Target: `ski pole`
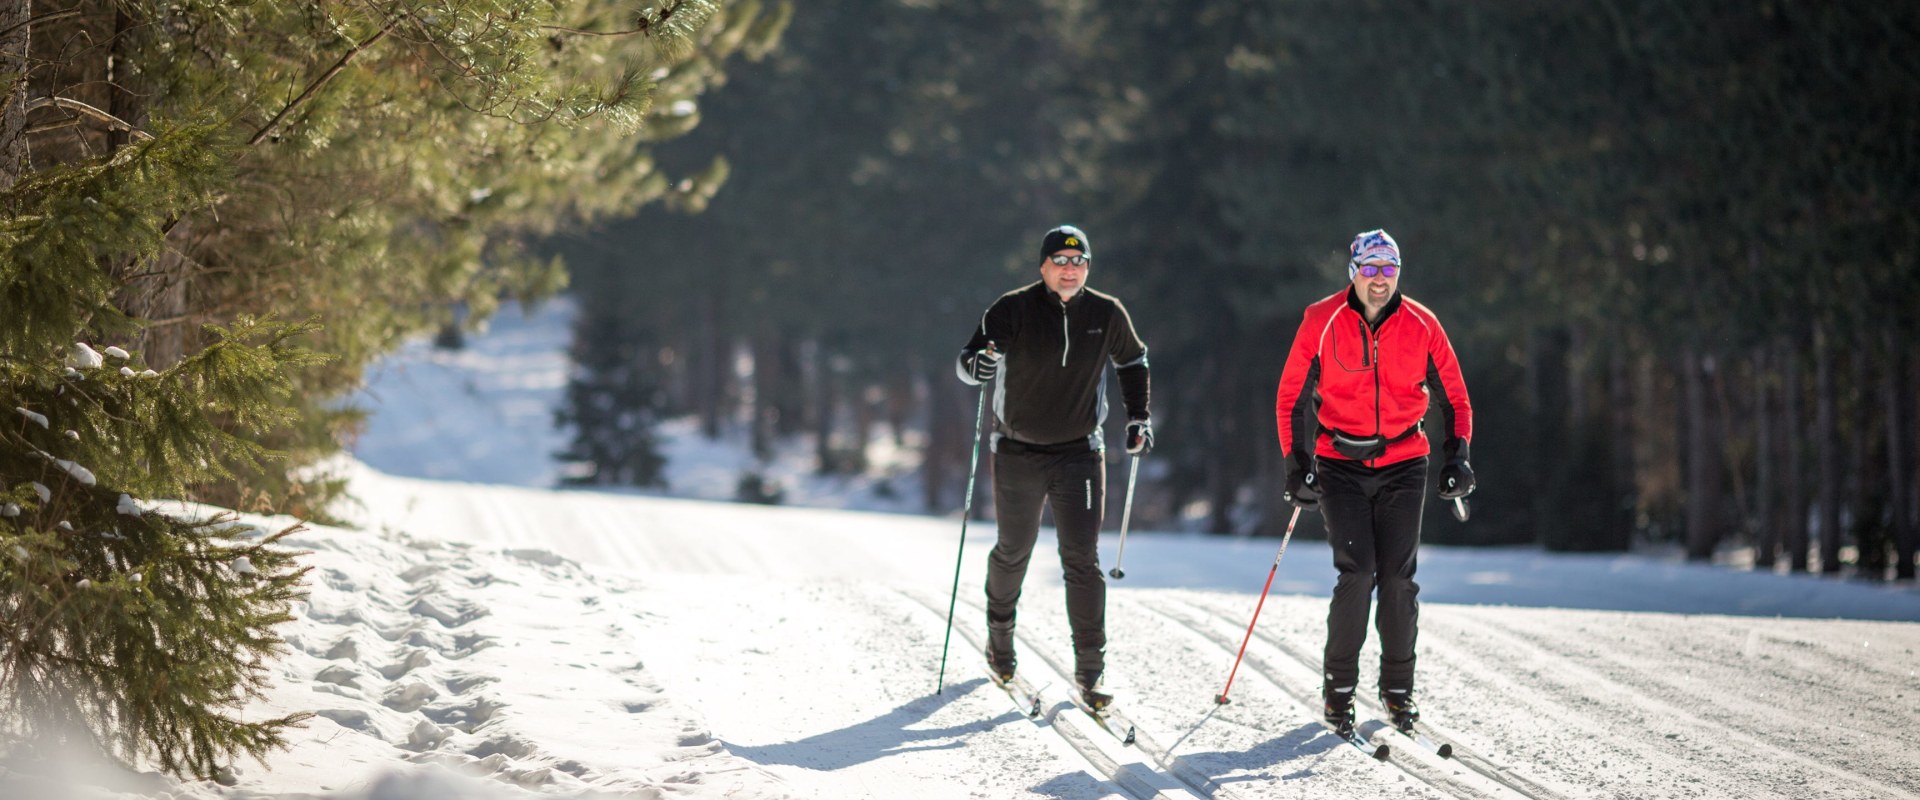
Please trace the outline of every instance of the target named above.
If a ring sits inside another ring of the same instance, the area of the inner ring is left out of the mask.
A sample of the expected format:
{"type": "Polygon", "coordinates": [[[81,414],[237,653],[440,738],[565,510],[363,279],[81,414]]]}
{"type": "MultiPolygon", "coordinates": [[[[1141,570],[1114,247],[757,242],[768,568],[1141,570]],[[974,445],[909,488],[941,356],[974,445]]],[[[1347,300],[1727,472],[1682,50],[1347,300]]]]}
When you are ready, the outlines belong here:
{"type": "Polygon", "coordinates": [[[1252,619],[1223,691],[1215,699],[1217,704],[1227,704],[1231,701],[1228,696],[1238,666],[1241,661],[1273,579],[1301,512],[1296,505],[1278,552],[1268,575],[1252,619]]]}
{"type": "MultiPolygon", "coordinates": [[[[973,446],[970,460],[969,477],[964,504],[959,546],[948,613],[940,667],[935,694],[942,694],[944,687],[944,669],[951,638],[953,614],[957,600],[957,591],[963,558],[967,524],[970,518],[979,458],[980,429],[983,423],[987,389],[987,384],[983,382],[980,390],[975,424],[972,429],[973,446]]],[[[993,349],[993,345],[990,341],[987,348],[990,353],[993,349]]]]}
{"type": "Polygon", "coordinates": [[[1120,537],[1115,566],[1109,571],[1109,575],[1116,580],[1124,578],[1125,573],[1121,567],[1124,557],[1124,550],[1130,518],[1131,505],[1133,500],[1135,484],[1140,458],[1140,454],[1136,453],[1131,455],[1131,462],[1127,490],[1123,508],[1123,517],[1120,532],[1120,537]]]}
{"type": "Polygon", "coordinates": [[[1454,498],[1452,504],[1453,515],[1459,521],[1464,523],[1469,520],[1470,511],[1464,496],[1460,497],[1454,498]]]}

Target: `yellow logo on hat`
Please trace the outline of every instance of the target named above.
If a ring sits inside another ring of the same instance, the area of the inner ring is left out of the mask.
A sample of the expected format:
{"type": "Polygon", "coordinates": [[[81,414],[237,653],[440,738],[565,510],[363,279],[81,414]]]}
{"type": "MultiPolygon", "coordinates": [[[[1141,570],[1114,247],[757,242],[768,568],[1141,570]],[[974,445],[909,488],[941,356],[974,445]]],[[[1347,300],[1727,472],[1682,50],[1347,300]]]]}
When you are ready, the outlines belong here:
{"type": "Polygon", "coordinates": [[[1066,245],[1074,247],[1078,247],[1080,243],[1077,238],[1073,237],[1068,237],[1065,241],[1066,245]]]}

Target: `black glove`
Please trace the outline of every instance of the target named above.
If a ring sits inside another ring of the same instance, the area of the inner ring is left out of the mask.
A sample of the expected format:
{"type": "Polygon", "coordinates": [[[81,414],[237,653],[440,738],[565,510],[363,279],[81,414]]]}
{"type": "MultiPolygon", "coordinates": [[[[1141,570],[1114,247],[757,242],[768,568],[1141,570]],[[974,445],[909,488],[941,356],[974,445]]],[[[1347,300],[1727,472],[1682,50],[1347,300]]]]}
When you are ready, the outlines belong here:
{"type": "Polygon", "coordinates": [[[971,376],[981,383],[989,381],[997,376],[1001,364],[1002,354],[995,350],[990,344],[986,349],[974,351],[963,357],[963,362],[971,376]]]}
{"type": "Polygon", "coordinates": [[[1476,487],[1475,477],[1469,462],[1464,459],[1452,459],[1441,470],[1439,480],[1439,497],[1450,500],[1464,497],[1472,493],[1476,487]]]}
{"type": "Polygon", "coordinates": [[[1298,508],[1305,510],[1317,510],[1321,492],[1314,464],[1310,460],[1305,463],[1295,462],[1286,479],[1285,499],[1298,508]]]}
{"type": "Polygon", "coordinates": [[[1150,420],[1131,420],[1126,426],[1125,439],[1125,451],[1130,454],[1144,454],[1152,449],[1154,439],[1150,420]]]}

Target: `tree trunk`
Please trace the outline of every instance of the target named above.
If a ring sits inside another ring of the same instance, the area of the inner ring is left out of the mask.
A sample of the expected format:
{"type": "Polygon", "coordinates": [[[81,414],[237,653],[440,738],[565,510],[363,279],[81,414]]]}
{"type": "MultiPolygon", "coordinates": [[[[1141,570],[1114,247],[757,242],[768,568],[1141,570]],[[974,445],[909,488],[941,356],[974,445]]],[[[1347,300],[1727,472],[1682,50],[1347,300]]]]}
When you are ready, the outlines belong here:
{"type": "Polygon", "coordinates": [[[1904,379],[1903,371],[1905,361],[1891,329],[1882,329],[1882,347],[1886,356],[1881,388],[1880,406],[1886,420],[1885,443],[1887,454],[1887,488],[1895,556],[1895,576],[1899,579],[1912,579],[1914,575],[1915,526],[1908,512],[1908,473],[1905,461],[1905,438],[1898,392],[1904,379]]]}
{"type": "MultiPolygon", "coordinates": [[[[116,294],[116,304],[130,316],[148,319],[185,318],[205,311],[194,309],[191,297],[191,266],[183,254],[184,247],[168,247],[148,261],[121,262],[128,272],[142,273],[142,277],[119,279],[123,282],[116,294]]],[[[142,351],[143,362],[157,369],[167,369],[182,360],[199,346],[197,323],[144,327],[139,333],[135,346],[142,351]]],[[[193,220],[185,219],[177,222],[165,238],[176,243],[187,241],[192,237],[193,220]]]]}
{"type": "Polygon", "coordinates": [[[1568,456],[1581,457],[1571,432],[1580,420],[1569,418],[1570,399],[1567,393],[1572,383],[1571,346],[1566,328],[1532,329],[1529,334],[1529,398],[1534,431],[1528,493],[1532,499],[1528,507],[1539,541],[1552,551],[1583,551],[1593,549],[1590,530],[1564,511],[1579,491],[1570,485],[1569,474],[1580,469],[1582,465],[1570,464],[1568,456]]]}
{"type": "Polygon", "coordinates": [[[1755,349],[1752,359],[1755,406],[1753,417],[1756,427],[1756,443],[1754,451],[1755,475],[1755,496],[1753,506],[1754,568],[1771,571],[1775,563],[1778,543],[1776,522],[1777,494],[1774,484],[1775,450],[1774,419],[1771,402],[1773,373],[1767,347],[1755,349]]]}
{"type": "Polygon", "coordinates": [[[866,455],[872,440],[872,431],[879,417],[879,403],[882,399],[876,385],[868,384],[854,394],[855,404],[853,439],[850,451],[849,469],[853,471],[864,471],[866,466],[866,455]]]}
{"type": "Polygon", "coordinates": [[[1565,357],[1567,402],[1566,418],[1574,430],[1584,430],[1588,422],[1588,406],[1587,369],[1584,365],[1592,363],[1587,353],[1588,344],[1584,326],[1576,324],[1569,326],[1565,357]]]}
{"type": "Polygon", "coordinates": [[[11,189],[31,168],[26,132],[27,123],[28,63],[30,33],[31,3],[23,0],[0,4],[0,30],[9,31],[0,37],[0,75],[11,75],[15,78],[0,89],[0,190],[11,189]]]}
{"type": "MultiPolygon", "coordinates": [[[[131,347],[140,351],[146,365],[166,370],[206,344],[200,323],[228,321],[205,317],[207,299],[194,297],[193,289],[195,266],[186,255],[194,235],[192,219],[172,220],[165,237],[171,244],[149,260],[131,261],[118,256],[101,261],[101,266],[116,282],[114,305],[135,318],[187,320],[191,321],[145,327],[137,333],[131,347]]],[[[149,98],[154,94],[142,83],[141,74],[131,68],[133,37],[153,20],[132,18],[120,4],[114,7],[109,40],[103,56],[91,60],[84,73],[102,85],[90,96],[113,117],[139,130],[147,127],[149,98]]],[[[98,141],[111,154],[133,142],[131,130],[114,125],[100,132],[98,141]]],[[[88,135],[84,155],[93,156],[95,139],[88,135]]]]}
{"type": "Polygon", "coordinates": [[[750,345],[753,363],[750,380],[753,390],[750,429],[751,448],[756,457],[764,460],[771,457],[781,414],[779,399],[784,391],[775,333],[763,326],[753,333],[750,345]]]}
{"type": "Polygon", "coordinates": [[[1216,463],[1208,466],[1208,496],[1212,508],[1207,533],[1224,535],[1234,533],[1233,512],[1237,500],[1238,486],[1225,465],[1216,463]]]}
{"type": "Polygon", "coordinates": [[[753,352],[754,420],[753,441],[756,454],[768,458],[780,438],[797,434],[805,429],[804,418],[805,395],[800,386],[798,356],[794,339],[775,326],[760,326],[754,335],[753,352]]]}
{"type": "Polygon", "coordinates": [[[699,336],[695,358],[695,401],[701,420],[702,433],[709,439],[718,439],[727,414],[726,385],[732,366],[731,354],[722,322],[723,298],[719,290],[711,290],[703,299],[700,310],[699,336]]]}
{"type": "Polygon", "coordinates": [[[781,437],[799,436],[807,430],[806,406],[808,398],[804,384],[803,355],[801,349],[801,340],[789,330],[776,330],[773,348],[779,371],[779,394],[772,399],[774,407],[780,411],[775,430],[781,437]]]}
{"type": "Polygon", "coordinates": [[[1824,325],[1817,325],[1814,338],[1816,426],[1815,431],[1818,465],[1818,524],[1816,530],[1819,540],[1821,571],[1824,575],[1839,572],[1839,546],[1841,537],[1840,500],[1840,473],[1839,434],[1836,417],[1836,391],[1833,372],[1831,345],[1824,325]]]}
{"type": "Polygon", "coordinates": [[[1709,444],[1714,450],[1719,467],[1717,480],[1730,482],[1732,505],[1728,506],[1724,493],[1728,485],[1722,482],[1723,495],[1716,514],[1724,540],[1727,529],[1743,535],[1748,533],[1746,511],[1750,507],[1746,472],[1736,445],[1747,442],[1738,428],[1740,421],[1752,417],[1748,408],[1736,407],[1728,389],[1729,382],[1738,379],[1737,372],[1731,367],[1732,361],[1721,362],[1716,360],[1717,369],[1712,370],[1709,386],[1716,403],[1708,406],[1713,419],[1713,436],[1709,444]],[[1730,508],[1733,519],[1728,520],[1730,508]]]}
{"type": "Polygon", "coordinates": [[[1905,502],[1901,509],[1906,518],[1903,555],[1896,567],[1896,578],[1903,580],[1915,580],[1916,567],[1920,567],[1920,529],[1920,423],[1920,386],[1920,352],[1906,357],[1907,396],[1913,404],[1909,414],[1900,414],[1897,409],[1889,409],[1893,417],[1909,420],[1908,431],[1912,434],[1899,448],[1905,453],[1905,466],[1894,478],[1903,482],[1905,502]]]}
{"type": "MultiPolygon", "coordinates": [[[[133,128],[145,130],[148,123],[147,105],[144,101],[145,92],[138,90],[139,73],[132,68],[130,49],[138,29],[143,24],[126,13],[125,5],[116,4],[114,15],[114,33],[110,48],[111,55],[106,64],[106,89],[109,93],[107,110],[110,115],[125,122],[133,128]]],[[[132,142],[132,130],[116,126],[106,131],[109,152],[116,152],[132,142]]]]}
{"type": "Polygon", "coordinates": [[[963,413],[971,413],[973,409],[962,411],[954,400],[955,393],[942,378],[941,369],[930,369],[928,415],[927,423],[928,441],[923,458],[922,478],[925,508],[930,513],[942,513],[950,509],[944,498],[949,496],[947,488],[955,450],[964,445],[960,436],[956,435],[966,424],[955,420],[963,413]]]}
{"type": "Polygon", "coordinates": [[[898,447],[905,447],[908,421],[915,405],[915,390],[912,371],[897,368],[887,378],[887,418],[894,445],[898,447]]]}
{"type": "MultiPolygon", "coordinates": [[[[1205,532],[1220,535],[1234,533],[1233,514],[1240,485],[1229,459],[1216,457],[1205,460],[1202,472],[1205,494],[1210,510],[1205,532]]],[[[1231,414],[1208,414],[1202,416],[1201,435],[1205,440],[1197,443],[1206,452],[1218,454],[1232,452],[1231,414]]],[[[1231,380],[1218,368],[1222,353],[1212,352],[1205,357],[1198,374],[1201,385],[1214,386],[1222,397],[1234,397],[1231,380]]]]}
{"type": "Polygon", "coordinates": [[[835,468],[832,445],[837,412],[837,378],[832,367],[832,357],[825,346],[817,344],[814,348],[814,360],[815,402],[814,415],[816,443],[816,472],[831,473],[835,468]]]}
{"type": "Polygon", "coordinates": [[[1875,458],[1877,404],[1874,399],[1876,382],[1869,356],[1874,352],[1871,337],[1862,330],[1857,329],[1850,349],[1851,378],[1849,382],[1850,408],[1853,421],[1849,431],[1851,463],[1848,471],[1850,529],[1856,546],[1856,569],[1859,577],[1876,580],[1884,579],[1887,563],[1888,535],[1882,521],[1885,498],[1882,490],[1885,484],[1878,474],[1879,463],[1875,458]]]}
{"type": "Polygon", "coordinates": [[[1702,355],[1690,348],[1683,355],[1684,402],[1687,427],[1685,440],[1688,457],[1686,472],[1686,551],[1688,560],[1703,561],[1711,559],[1719,535],[1717,513],[1720,497],[1718,460],[1707,398],[1708,383],[1712,378],[1714,363],[1711,355],[1702,355]]]}
{"type": "Polygon", "coordinates": [[[1611,375],[1609,416],[1611,423],[1611,435],[1608,443],[1613,474],[1614,512],[1612,523],[1618,527],[1615,538],[1616,543],[1631,543],[1636,524],[1638,500],[1636,468],[1634,458],[1634,397],[1627,345],[1616,337],[1610,349],[1610,369],[1611,375]]]}
{"type": "Polygon", "coordinates": [[[1800,368],[1800,355],[1791,341],[1782,341],[1779,346],[1783,374],[1782,387],[1782,430],[1785,440],[1785,511],[1783,515],[1781,535],[1792,572],[1803,573],[1809,570],[1808,500],[1806,489],[1807,463],[1805,457],[1805,426],[1802,416],[1804,390],[1800,368]]]}

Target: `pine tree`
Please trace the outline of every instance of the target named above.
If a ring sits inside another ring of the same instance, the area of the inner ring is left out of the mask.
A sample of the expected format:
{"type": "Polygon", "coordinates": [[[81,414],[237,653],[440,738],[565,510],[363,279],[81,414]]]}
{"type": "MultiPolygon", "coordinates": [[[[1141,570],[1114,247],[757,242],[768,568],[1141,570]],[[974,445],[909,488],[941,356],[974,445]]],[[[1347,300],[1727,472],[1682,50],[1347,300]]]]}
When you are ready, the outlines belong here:
{"type": "Polygon", "coordinates": [[[566,388],[563,407],[556,412],[556,424],[574,430],[570,445],[555,457],[578,466],[580,471],[561,479],[571,485],[664,486],[664,457],[660,454],[655,430],[664,401],[657,341],[647,322],[621,307],[587,297],[575,326],[573,350],[574,372],[566,388]]]}
{"type": "MultiPolygon", "coordinates": [[[[337,358],[294,374],[299,422],[266,434],[270,444],[301,465],[331,454],[358,419],[333,400],[356,387],[366,365],[407,336],[440,328],[464,307],[467,325],[482,325],[505,299],[532,300],[565,288],[565,264],[527,250],[526,239],[654,202],[698,208],[726,175],[723,161],[671,175],[656,165],[651,148],[698,125],[700,95],[722,81],[727,59],[764,53],[791,15],[788,5],[754,0],[670,0],[645,5],[626,0],[408,0],[385,4],[270,2],[239,4],[86,1],[42,26],[33,39],[41,61],[55,65],[32,73],[34,158],[39,163],[85,159],[167,120],[220,120],[215,139],[233,145],[228,178],[211,213],[169,221],[166,246],[149,262],[106,265],[109,278],[122,279],[114,304],[146,320],[132,343],[160,368],[205,344],[203,326],[228,324],[240,313],[324,321],[304,342],[337,358]]],[[[326,487],[289,482],[285,469],[244,473],[244,481],[195,489],[224,504],[310,516],[320,513],[326,487]]]]}
{"type": "Polygon", "coordinates": [[[290,418],[288,372],[320,359],[291,343],[312,327],[243,319],[230,328],[208,330],[213,344],[159,372],[145,368],[139,354],[101,343],[127,339],[132,323],[110,304],[113,285],[97,273],[103,258],[148,257],[158,249],[166,221],[205,207],[223,169],[221,150],[206,141],[207,128],[184,127],[92,162],[39,170],[0,193],[0,306],[0,403],[9,417],[0,427],[0,601],[7,635],[0,642],[0,734],[39,746],[83,737],[129,760],[146,755],[167,771],[208,776],[236,752],[258,756],[281,742],[280,730],[307,715],[244,723],[232,714],[266,683],[266,661],[283,647],[272,626],[284,621],[303,574],[296,553],[275,543],[292,530],[258,538],[250,527],[155,509],[146,499],[185,497],[188,483],[222,479],[271,455],[251,438],[290,418]]]}
{"type": "Polygon", "coordinates": [[[356,384],[361,367],[404,335],[433,328],[461,300],[483,317],[505,295],[548,295],[565,283],[561,264],[526,254],[523,237],[655,199],[697,206],[725,171],[723,163],[676,183],[653,167],[648,144],[687,131],[699,119],[693,98],[719,78],[719,61],[777,36],[786,6],[675,0],[636,12],[616,0],[348,3],[269,1],[240,4],[90,0],[32,17],[30,3],[6,3],[0,20],[0,590],[0,738],[25,747],[87,740],[124,761],[204,777],[241,755],[264,756],[304,714],[244,722],[235,712],[261,692],[305,570],[281,538],[165,501],[256,501],[284,510],[300,486],[290,468],[328,450],[353,413],[322,410],[329,397],[356,384]]]}

